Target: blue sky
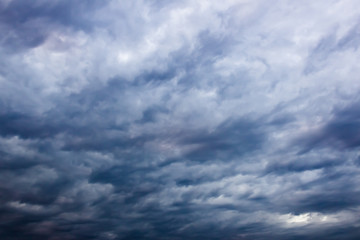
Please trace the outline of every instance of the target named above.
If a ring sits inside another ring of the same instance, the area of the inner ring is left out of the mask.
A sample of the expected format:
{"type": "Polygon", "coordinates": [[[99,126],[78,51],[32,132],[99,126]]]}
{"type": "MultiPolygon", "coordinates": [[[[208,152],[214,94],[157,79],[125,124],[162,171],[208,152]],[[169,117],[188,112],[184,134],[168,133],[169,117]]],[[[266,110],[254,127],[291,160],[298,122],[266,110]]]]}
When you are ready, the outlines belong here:
{"type": "Polygon", "coordinates": [[[128,239],[211,239],[234,240],[288,239],[360,239],[360,66],[360,27],[360,2],[353,0],[292,1],[288,0],[156,1],[140,1],[0,0],[0,238],[5,240],[36,239],[62,240],[83,239],[117,240],[128,239]]]}

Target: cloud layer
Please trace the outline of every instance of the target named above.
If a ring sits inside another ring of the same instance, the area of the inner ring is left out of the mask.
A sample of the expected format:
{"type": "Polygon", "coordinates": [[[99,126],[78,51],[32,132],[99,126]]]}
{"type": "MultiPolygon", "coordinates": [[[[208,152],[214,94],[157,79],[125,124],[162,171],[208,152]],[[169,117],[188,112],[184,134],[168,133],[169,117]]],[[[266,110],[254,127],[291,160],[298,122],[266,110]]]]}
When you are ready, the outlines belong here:
{"type": "Polygon", "coordinates": [[[42,1],[1,0],[0,5],[0,140],[0,237],[5,240],[36,239],[62,240],[83,239],[224,239],[229,240],[288,239],[358,239],[360,235],[360,80],[360,49],[360,2],[353,0],[315,1],[260,0],[186,1],[42,1]]]}

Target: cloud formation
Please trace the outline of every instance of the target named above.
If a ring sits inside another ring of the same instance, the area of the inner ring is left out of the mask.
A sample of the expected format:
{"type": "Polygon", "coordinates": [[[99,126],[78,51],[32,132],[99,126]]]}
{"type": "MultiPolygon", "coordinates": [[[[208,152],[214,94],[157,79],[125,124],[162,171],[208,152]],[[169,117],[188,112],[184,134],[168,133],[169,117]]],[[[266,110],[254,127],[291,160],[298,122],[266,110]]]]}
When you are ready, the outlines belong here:
{"type": "Polygon", "coordinates": [[[0,5],[0,140],[0,237],[5,240],[36,239],[62,240],[85,239],[124,240],[129,239],[252,239],[358,239],[360,235],[360,136],[360,103],[359,32],[360,2],[354,0],[318,1],[214,1],[42,1],[1,0],[0,5]]]}

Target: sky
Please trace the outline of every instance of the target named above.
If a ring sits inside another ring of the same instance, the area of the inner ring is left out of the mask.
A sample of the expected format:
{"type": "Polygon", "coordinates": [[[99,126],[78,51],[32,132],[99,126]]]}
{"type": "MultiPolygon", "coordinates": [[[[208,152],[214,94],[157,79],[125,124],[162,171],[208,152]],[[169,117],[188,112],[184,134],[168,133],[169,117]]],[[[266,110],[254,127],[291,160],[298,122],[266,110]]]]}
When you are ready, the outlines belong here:
{"type": "Polygon", "coordinates": [[[186,239],[190,240],[335,239],[355,240],[360,238],[360,24],[360,0],[319,0],[315,1],[267,0],[171,0],[52,0],[0,0],[0,238],[4,240],[129,240],[138,239],[175,240],[186,239]]]}

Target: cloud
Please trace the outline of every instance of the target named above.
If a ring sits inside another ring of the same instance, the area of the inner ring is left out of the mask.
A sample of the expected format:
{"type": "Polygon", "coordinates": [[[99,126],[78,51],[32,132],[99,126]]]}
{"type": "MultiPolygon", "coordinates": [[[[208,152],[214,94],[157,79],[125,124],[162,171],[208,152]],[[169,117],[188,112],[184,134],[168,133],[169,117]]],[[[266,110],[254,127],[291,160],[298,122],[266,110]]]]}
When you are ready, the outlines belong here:
{"type": "Polygon", "coordinates": [[[49,3],[42,1],[36,1],[31,3],[15,0],[2,3],[0,8],[1,14],[1,27],[3,33],[8,32],[2,36],[2,40],[3,46],[5,46],[11,51],[17,51],[29,48],[33,48],[42,45],[53,32],[66,30],[62,28],[70,27],[76,30],[80,29],[86,31],[92,30],[93,26],[87,12],[95,9],[101,7],[102,3],[98,1],[90,1],[79,3],[73,3],[70,1],[56,1],[49,3]]]}
{"type": "Polygon", "coordinates": [[[358,109],[359,105],[358,102],[350,103],[350,104],[344,108],[334,110],[333,115],[330,119],[321,126],[318,130],[306,135],[302,138],[304,142],[307,151],[308,150],[318,147],[324,147],[346,149],[353,149],[359,147],[360,143],[359,134],[360,115],[358,109]]]}
{"type": "Polygon", "coordinates": [[[280,1],[198,1],[51,1],[0,1],[0,156],[0,239],[111,239],[357,239],[359,235],[359,118],[359,57],[358,4],[355,0],[306,2],[280,1]]]}

